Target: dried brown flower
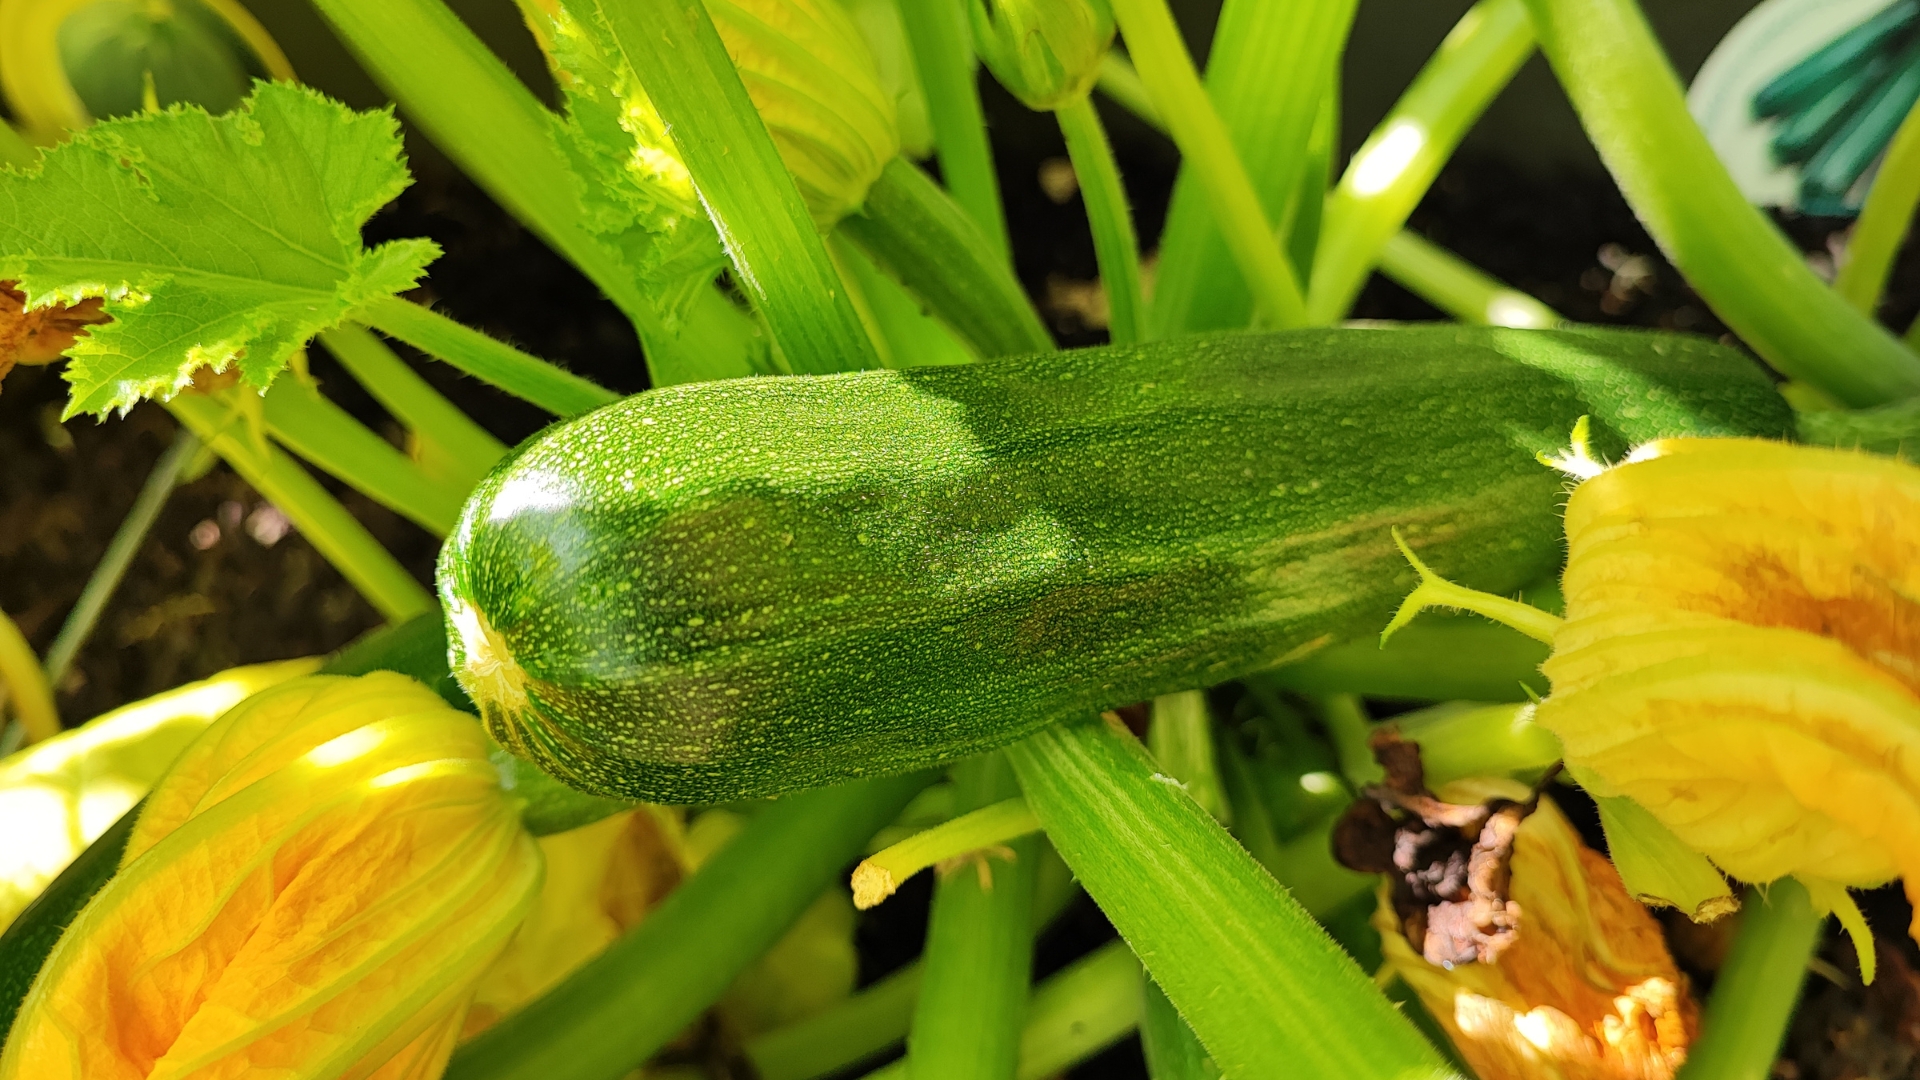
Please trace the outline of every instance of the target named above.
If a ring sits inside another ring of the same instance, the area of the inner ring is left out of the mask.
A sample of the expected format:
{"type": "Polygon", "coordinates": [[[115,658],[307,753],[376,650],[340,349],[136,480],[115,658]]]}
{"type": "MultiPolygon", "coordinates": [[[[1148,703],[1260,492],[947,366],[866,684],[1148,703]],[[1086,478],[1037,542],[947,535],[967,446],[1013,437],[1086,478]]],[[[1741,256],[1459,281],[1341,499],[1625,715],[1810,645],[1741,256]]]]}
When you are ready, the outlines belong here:
{"type": "Polygon", "coordinates": [[[18,289],[16,281],[0,281],[0,379],[17,364],[35,365],[48,363],[61,357],[85,331],[85,327],[111,321],[99,299],[88,299],[74,305],[56,304],[31,310],[26,309],[26,294],[18,289]]]}

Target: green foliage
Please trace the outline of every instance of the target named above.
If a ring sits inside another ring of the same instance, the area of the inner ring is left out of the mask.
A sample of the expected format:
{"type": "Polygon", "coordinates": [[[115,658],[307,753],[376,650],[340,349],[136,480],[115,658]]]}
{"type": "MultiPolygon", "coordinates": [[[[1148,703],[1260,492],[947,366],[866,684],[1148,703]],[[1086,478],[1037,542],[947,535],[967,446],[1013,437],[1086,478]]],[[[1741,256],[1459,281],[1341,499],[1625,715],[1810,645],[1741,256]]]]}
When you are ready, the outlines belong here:
{"type": "Polygon", "coordinates": [[[37,171],[0,174],[0,278],[18,279],[31,307],[103,296],[114,323],[96,328],[74,348],[65,374],[74,390],[65,414],[124,412],[143,397],[171,398],[203,367],[219,372],[237,364],[244,383],[264,389],[309,337],[343,320],[354,307],[413,287],[439,248],[419,238],[364,248],[359,227],[409,183],[395,122],[388,111],[356,113],[309,90],[263,82],[239,111],[216,117],[192,105],[97,125],[45,154],[37,171]]]}
{"type": "Polygon", "coordinates": [[[542,47],[565,99],[565,116],[554,118],[554,136],[573,172],[585,229],[617,253],[625,266],[644,285],[670,324],[678,322],[695,296],[727,265],[716,231],[701,206],[691,178],[662,119],[616,46],[594,0],[518,0],[524,17],[542,47]]]}

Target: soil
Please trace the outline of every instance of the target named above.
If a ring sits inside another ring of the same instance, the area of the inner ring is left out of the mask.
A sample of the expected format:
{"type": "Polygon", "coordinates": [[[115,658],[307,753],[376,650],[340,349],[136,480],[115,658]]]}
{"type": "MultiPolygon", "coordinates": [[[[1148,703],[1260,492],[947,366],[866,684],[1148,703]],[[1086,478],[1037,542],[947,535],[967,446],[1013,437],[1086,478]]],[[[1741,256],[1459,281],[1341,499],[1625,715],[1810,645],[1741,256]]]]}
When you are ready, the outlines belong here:
{"type": "MultiPolygon", "coordinates": [[[[218,463],[175,492],[56,698],[68,723],[235,664],[326,652],[378,624],[376,615],[298,533],[279,534],[258,495],[218,463]]],[[[1414,216],[1414,228],[1579,321],[1668,328],[1721,337],[1726,331],[1663,259],[1615,189],[1588,179],[1528,176],[1490,160],[1451,164],[1414,216]]],[[[57,421],[65,387],[53,369],[15,370],[0,400],[0,605],[43,653],[175,427],[163,409],[143,404],[124,419],[57,421]]],[[[639,348],[625,320],[562,261],[469,184],[456,179],[415,186],[370,224],[369,238],[428,235],[446,249],[423,293],[448,313],[623,392],[646,388],[639,348]]],[[[998,163],[1022,280],[1069,347],[1105,340],[1087,285],[1097,274],[1079,197],[1048,195],[1040,176],[1060,170],[1064,151],[1051,120],[1021,111],[988,86],[998,163]]],[[[1832,1080],[1865,1075],[1912,1075],[1920,1038],[1919,959],[1903,936],[1872,997],[1841,981],[1815,980],[1778,1075],[1832,1080]],[[1880,1055],[1854,1072],[1852,1047],[1880,1055]]],[[[1129,117],[1109,117],[1143,236],[1157,236],[1177,161],[1171,147],[1129,117]]],[[[919,950],[929,891],[918,881],[865,918],[858,933],[866,981],[902,964],[919,950]]],[[[544,424],[542,413],[428,362],[421,370],[453,400],[509,443],[544,424]]],[[[421,530],[355,494],[331,485],[363,522],[425,582],[430,580],[435,541],[421,530]]],[[[1083,899],[1039,945],[1040,974],[1056,969],[1113,933],[1095,907],[1083,899]]],[[[1397,286],[1376,277],[1359,299],[1356,318],[1435,319],[1441,314],[1397,286]]],[[[330,395],[379,430],[399,433],[368,397],[322,354],[311,365],[330,395]]],[[[1896,270],[1888,313],[1900,328],[1920,307],[1920,259],[1909,252],[1896,270]]],[[[1073,1071],[1079,1077],[1144,1077],[1138,1043],[1131,1039],[1073,1071]]],[[[1818,264],[1843,223],[1802,218],[1784,224],[1818,264]]],[[[1884,891],[1869,898],[1876,924],[1892,931],[1908,922],[1904,899],[1884,891]]]]}

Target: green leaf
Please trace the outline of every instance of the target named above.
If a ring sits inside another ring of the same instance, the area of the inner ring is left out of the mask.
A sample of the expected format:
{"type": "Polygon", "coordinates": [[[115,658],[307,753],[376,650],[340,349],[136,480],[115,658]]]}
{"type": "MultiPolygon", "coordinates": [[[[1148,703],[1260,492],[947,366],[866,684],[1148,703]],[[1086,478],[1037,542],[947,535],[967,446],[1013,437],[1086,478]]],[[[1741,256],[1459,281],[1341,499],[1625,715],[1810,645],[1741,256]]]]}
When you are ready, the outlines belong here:
{"type": "Polygon", "coordinates": [[[0,278],[17,278],[30,307],[102,296],[115,322],[96,328],[72,350],[65,376],[74,388],[65,416],[127,409],[144,397],[171,398],[203,366],[220,372],[237,363],[245,383],[263,389],[309,337],[340,322],[355,306],[413,287],[439,248],[419,238],[364,248],[359,227],[409,183],[395,121],[388,111],[357,113],[308,89],[262,82],[238,111],[215,117],[193,106],[96,125],[45,154],[37,171],[0,174],[0,278]]]}
{"type": "Polygon", "coordinates": [[[569,0],[518,0],[522,13],[540,43],[565,99],[565,117],[555,121],[554,137],[576,176],[585,229],[613,249],[653,298],[670,327],[676,327],[694,298],[727,265],[718,234],[702,207],[691,177],[659,114],[620,53],[595,4],[569,0]]]}

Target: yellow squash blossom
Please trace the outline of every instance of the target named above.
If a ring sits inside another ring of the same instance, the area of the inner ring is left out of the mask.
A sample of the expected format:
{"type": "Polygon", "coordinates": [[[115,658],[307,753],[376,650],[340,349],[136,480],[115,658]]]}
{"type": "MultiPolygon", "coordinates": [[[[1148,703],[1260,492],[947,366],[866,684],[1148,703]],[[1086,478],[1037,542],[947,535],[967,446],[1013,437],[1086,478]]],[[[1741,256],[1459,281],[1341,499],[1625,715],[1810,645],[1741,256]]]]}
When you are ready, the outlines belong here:
{"type": "Polygon", "coordinates": [[[1591,462],[1576,431],[1575,452],[1559,464],[1585,477],[1567,503],[1566,619],[1442,583],[1427,573],[1394,626],[1427,603],[1465,607],[1511,623],[1554,646],[1543,668],[1553,689],[1533,717],[1562,740],[1569,771],[1597,797],[1631,799],[1653,821],[1735,878],[1758,883],[1795,875],[1859,936],[1866,930],[1845,890],[1904,877],[1909,898],[1920,899],[1920,468],[1889,457],[1747,439],[1674,439],[1648,444],[1611,469],[1591,462]]]}
{"type": "Polygon", "coordinates": [[[0,761],[0,847],[0,929],[4,927],[92,842],[141,799],[186,745],[221,714],[259,690],[313,671],[321,661],[310,658],[239,667],[110,712],[0,761]]]}
{"type": "Polygon", "coordinates": [[[130,839],[120,872],[87,906],[55,947],[24,1002],[0,1058],[0,1078],[369,1077],[390,1080],[437,1077],[459,1031],[476,980],[503,948],[540,889],[541,856],[502,787],[478,725],[414,681],[387,672],[358,677],[308,676],[259,693],[218,720],[185,751],[152,792],[130,839]]]}
{"type": "Polygon", "coordinates": [[[1697,1026],[1697,1011],[1653,917],[1628,895],[1608,859],[1585,846],[1552,801],[1544,799],[1514,830],[1508,896],[1519,915],[1510,941],[1492,961],[1442,966],[1428,962],[1410,943],[1384,887],[1375,917],[1387,963],[1417,994],[1482,1080],[1669,1080],[1683,1061],[1697,1026]]]}

